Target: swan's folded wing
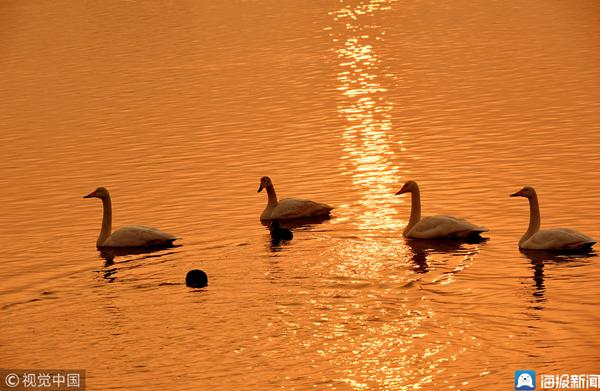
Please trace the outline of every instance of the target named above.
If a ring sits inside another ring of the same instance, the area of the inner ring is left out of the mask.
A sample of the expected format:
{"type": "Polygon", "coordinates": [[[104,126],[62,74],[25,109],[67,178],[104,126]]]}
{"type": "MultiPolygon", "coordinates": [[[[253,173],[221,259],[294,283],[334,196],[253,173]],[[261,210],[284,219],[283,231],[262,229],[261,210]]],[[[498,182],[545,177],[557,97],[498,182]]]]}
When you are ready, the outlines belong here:
{"type": "Polygon", "coordinates": [[[546,229],[538,231],[527,240],[524,244],[524,248],[535,250],[555,250],[575,248],[585,245],[591,245],[595,243],[595,240],[584,234],[575,230],[567,228],[557,228],[553,229],[546,229]]]}
{"type": "Polygon", "coordinates": [[[287,219],[308,217],[315,216],[322,216],[327,215],[334,208],[329,205],[308,200],[293,198],[287,198],[279,201],[278,205],[273,210],[271,216],[272,219],[287,219]]]}
{"type": "Polygon", "coordinates": [[[452,216],[442,215],[423,217],[409,232],[409,236],[415,238],[426,239],[443,237],[466,232],[479,233],[488,231],[486,228],[474,225],[466,220],[452,216]]]}
{"type": "Polygon", "coordinates": [[[136,225],[132,225],[130,226],[124,226],[113,232],[104,245],[110,247],[140,247],[167,244],[177,239],[176,237],[168,233],[162,231],[156,228],[136,225]]]}

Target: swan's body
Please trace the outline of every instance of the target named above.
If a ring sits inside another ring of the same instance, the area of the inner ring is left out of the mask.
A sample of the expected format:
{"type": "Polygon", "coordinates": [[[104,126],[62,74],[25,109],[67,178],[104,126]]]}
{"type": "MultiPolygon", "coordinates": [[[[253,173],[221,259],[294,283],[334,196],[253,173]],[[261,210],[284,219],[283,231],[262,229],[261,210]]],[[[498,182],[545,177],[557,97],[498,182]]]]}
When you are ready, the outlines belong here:
{"type": "Polygon", "coordinates": [[[530,206],[530,220],[528,229],[519,241],[519,248],[531,250],[579,250],[590,249],[597,241],[588,236],[575,230],[567,228],[557,228],[540,230],[541,219],[540,215],[538,197],[533,187],[525,187],[517,193],[510,195],[514,197],[520,196],[528,198],[530,206]]]}
{"type": "Polygon", "coordinates": [[[269,177],[261,177],[260,187],[257,192],[261,192],[264,187],[267,191],[268,195],[268,202],[266,207],[259,218],[262,220],[278,220],[315,217],[320,217],[328,216],[333,207],[326,204],[316,202],[308,200],[293,198],[289,198],[278,200],[272,183],[269,177]]]}
{"type": "Polygon", "coordinates": [[[402,188],[396,195],[411,192],[411,212],[409,221],[403,232],[404,237],[423,239],[450,238],[468,238],[478,236],[482,233],[488,231],[486,228],[474,225],[466,220],[452,216],[442,215],[438,215],[421,218],[421,212],[420,191],[416,181],[407,181],[402,188]]]}
{"type": "Polygon", "coordinates": [[[475,236],[487,231],[486,228],[477,226],[463,219],[446,215],[437,215],[433,216],[428,216],[421,219],[404,234],[404,236],[413,238],[426,239],[446,237],[451,238],[465,238],[475,236]]]}
{"type": "Polygon", "coordinates": [[[105,240],[97,247],[134,247],[157,246],[168,244],[173,244],[171,243],[177,239],[173,235],[163,232],[156,228],[136,225],[132,225],[122,227],[115,231],[105,240]]]}
{"type": "Polygon", "coordinates": [[[172,235],[151,227],[134,225],[126,226],[112,232],[112,207],[110,195],[107,189],[101,187],[83,198],[101,198],[103,205],[103,217],[101,230],[96,244],[98,248],[105,247],[146,247],[167,246],[172,245],[177,238],[172,235]]]}

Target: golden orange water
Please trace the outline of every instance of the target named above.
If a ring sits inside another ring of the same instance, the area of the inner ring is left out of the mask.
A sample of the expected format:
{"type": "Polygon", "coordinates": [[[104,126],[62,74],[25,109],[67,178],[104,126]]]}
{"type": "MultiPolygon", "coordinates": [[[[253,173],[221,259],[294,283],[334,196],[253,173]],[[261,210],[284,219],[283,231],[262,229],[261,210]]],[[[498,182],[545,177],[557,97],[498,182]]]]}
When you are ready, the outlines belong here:
{"type": "Polygon", "coordinates": [[[600,373],[600,263],[597,256],[528,256],[519,252],[516,243],[528,225],[527,200],[507,197],[525,185],[535,186],[541,199],[542,227],[572,227],[598,239],[600,199],[600,5],[593,1],[545,2],[523,1],[450,2],[371,0],[353,1],[99,2],[6,0],[0,3],[0,275],[0,368],[85,368],[89,390],[406,389],[513,390],[514,370],[526,368],[549,374],[600,373]],[[102,217],[100,201],[80,198],[101,185],[111,189],[114,225],[149,224],[181,237],[181,247],[151,253],[119,256],[109,261],[94,248],[102,217]],[[400,236],[410,214],[410,197],[393,195],[408,178],[420,182],[424,214],[453,214],[489,228],[488,240],[477,244],[410,243],[400,236]],[[295,227],[293,241],[272,247],[267,229],[258,221],[267,195],[255,193],[262,175],[270,175],[280,197],[299,196],[335,205],[332,220],[295,227]],[[185,273],[197,267],[209,274],[209,287],[198,290],[185,287],[185,273]]]}

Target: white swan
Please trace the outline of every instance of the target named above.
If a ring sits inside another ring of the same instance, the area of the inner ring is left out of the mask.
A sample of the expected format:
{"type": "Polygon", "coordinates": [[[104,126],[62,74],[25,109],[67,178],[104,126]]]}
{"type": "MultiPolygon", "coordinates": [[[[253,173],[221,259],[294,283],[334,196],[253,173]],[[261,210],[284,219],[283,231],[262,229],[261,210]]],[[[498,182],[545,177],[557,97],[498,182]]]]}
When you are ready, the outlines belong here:
{"type": "Polygon", "coordinates": [[[423,239],[444,238],[465,238],[477,236],[489,230],[485,228],[477,226],[463,219],[445,215],[438,215],[421,218],[421,212],[420,191],[416,181],[408,180],[396,194],[397,195],[410,192],[412,201],[411,212],[409,222],[403,232],[404,237],[423,239]]]}
{"type": "Polygon", "coordinates": [[[141,247],[164,246],[172,245],[177,238],[170,234],[161,231],[155,228],[135,225],[123,227],[111,233],[112,227],[112,210],[111,199],[108,191],[105,187],[100,187],[82,198],[101,198],[103,205],[103,214],[102,227],[97,242],[97,247],[141,247]]]}
{"type": "Polygon", "coordinates": [[[528,198],[530,206],[530,220],[528,229],[519,241],[519,248],[533,250],[575,250],[590,249],[597,242],[590,237],[575,230],[567,228],[560,228],[540,230],[540,215],[538,198],[536,192],[532,187],[527,186],[516,193],[509,196],[516,197],[520,196],[528,198]]]}
{"type": "Polygon", "coordinates": [[[258,190],[259,193],[266,188],[268,196],[268,203],[260,217],[261,220],[306,218],[313,217],[323,217],[328,216],[333,207],[325,204],[303,199],[289,198],[283,199],[278,201],[271,179],[267,176],[262,176],[258,190]]]}

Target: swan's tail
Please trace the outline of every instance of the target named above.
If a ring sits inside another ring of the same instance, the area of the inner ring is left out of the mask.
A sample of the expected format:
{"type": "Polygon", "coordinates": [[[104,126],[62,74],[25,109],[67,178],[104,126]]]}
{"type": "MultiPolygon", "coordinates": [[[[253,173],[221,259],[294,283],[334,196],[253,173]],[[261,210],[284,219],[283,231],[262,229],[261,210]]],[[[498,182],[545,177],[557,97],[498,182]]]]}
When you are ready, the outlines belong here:
{"type": "Polygon", "coordinates": [[[174,238],[161,239],[157,239],[151,240],[147,242],[146,246],[151,247],[168,247],[175,246],[174,242],[180,238],[172,237],[174,238]]]}
{"type": "Polygon", "coordinates": [[[470,234],[471,235],[479,235],[485,232],[488,232],[489,230],[488,228],[484,227],[478,227],[473,229],[472,229],[468,231],[470,234]]]}
{"type": "Polygon", "coordinates": [[[568,246],[568,249],[573,250],[590,251],[596,242],[597,241],[588,241],[586,242],[581,242],[572,244],[568,246]]]}
{"type": "Polygon", "coordinates": [[[454,234],[454,237],[459,238],[476,238],[481,236],[479,235],[490,230],[484,227],[477,227],[475,228],[474,228],[458,232],[454,234]]]}

